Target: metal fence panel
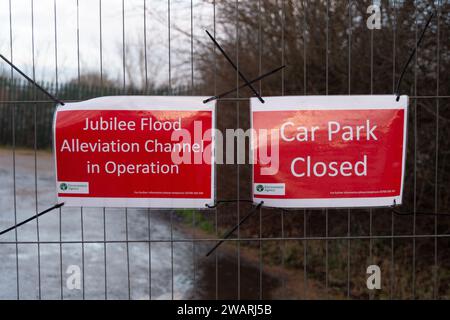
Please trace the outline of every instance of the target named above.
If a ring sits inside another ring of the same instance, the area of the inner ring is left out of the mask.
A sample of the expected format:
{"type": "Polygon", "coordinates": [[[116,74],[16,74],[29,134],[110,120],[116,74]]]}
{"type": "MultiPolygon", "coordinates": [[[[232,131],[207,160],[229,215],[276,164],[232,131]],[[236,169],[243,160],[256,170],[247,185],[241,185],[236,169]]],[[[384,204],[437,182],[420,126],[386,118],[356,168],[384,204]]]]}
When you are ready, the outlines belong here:
{"type": "MultiPolygon", "coordinates": [[[[235,41],[232,56],[240,70],[262,74],[273,61],[289,66],[269,84],[257,83],[260,94],[372,94],[394,92],[401,66],[424,25],[423,11],[430,8],[437,11],[426,46],[420,48],[407,75],[410,98],[408,157],[405,199],[408,214],[397,214],[388,209],[357,209],[287,210],[262,208],[209,258],[203,256],[226,229],[239,222],[250,206],[240,202],[202,211],[181,210],[62,208],[0,237],[0,299],[77,299],[286,298],[310,299],[319,298],[449,298],[450,292],[447,283],[450,273],[448,220],[449,196],[446,183],[450,170],[448,163],[448,103],[450,96],[447,76],[449,64],[448,39],[450,23],[448,1],[414,1],[415,21],[405,21],[404,1],[378,1],[390,26],[363,32],[359,7],[367,8],[373,1],[350,1],[344,6],[325,0],[196,1],[192,0],[140,1],[44,1],[22,1],[0,0],[2,15],[3,42],[2,53],[13,61],[28,61],[26,68],[34,80],[40,78],[37,72],[41,60],[53,72],[42,85],[64,101],[76,101],[102,95],[139,94],[217,94],[223,77],[231,77],[229,83],[240,86],[239,74],[228,69],[223,75],[222,59],[212,43],[198,40],[206,27],[219,39],[226,37],[235,41]],[[377,263],[383,270],[383,290],[371,291],[366,288],[366,267],[377,263]],[[113,69],[119,80],[110,80],[105,71],[113,65],[111,44],[112,34],[120,41],[118,67],[113,69]],[[87,84],[83,64],[95,54],[99,76],[87,84]],[[206,46],[210,53],[209,78],[202,87],[203,65],[199,52],[206,46]],[[37,55],[41,32],[53,41],[46,60],[37,55]],[[130,43],[136,28],[130,21],[139,21],[138,34],[143,50],[137,59],[130,43]],[[81,290],[71,290],[71,276],[79,267],[82,275],[81,290]],[[98,41],[96,49],[81,45],[90,30],[98,41]],[[158,87],[153,86],[155,67],[165,74],[157,76],[164,83],[158,87]],[[435,81],[431,89],[427,79],[420,78],[425,68],[435,81]],[[252,24],[244,19],[252,5],[256,6],[252,24]],[[229,12],[235,21],[224,21],[234,29],[227,28],[221,15],[229,12]],[[74,67],[72,82],[60,72],[74,67]],[[359,82],[362,76],[370,79],[363,93],[359,82]],[[164,36],[153,28],[155,21],[163,25],[164,36]],[[248,61],[249,50],[248,39],[252,40],[252,64],[248,61]],[[141,86],[131,86],[140,71],[141,86]],[[268,15],[273,16],[276,26],[266,25],[268,15]],[[391,53],[377,45],[389,42],[391,53]],[[386,74],[383,67],[392,64],[392,74],[386,74]],[[151,42],[157,36],[165,39],[163,44],[151,42]],[[38,28],[45,19],[51,22],[46,28],[38,28]],[[346,20],[347,28],[339,30],[341,19],[346,20]],[[162,51],[165,55],[158,64],[154,60],[162,51]],[[293,60],[292,51],[302,55],[293,60]],[[70,47],[70,57],[62,56],[70,47]],[[404,30],[414,25],[413,33],[404,30]],[[268,7],[278,9],[267,14],[268,7]],[[279,51],[273,52],[274,43],[279,51]]],[[[54,171],[50,152],[53,103],[15,76],[12,69],[1,67],[0,72],[0,205],[4,209],[0,216],[1,229],[13,225],[54,204],[54,171]]],[[[250,199],[250,171],[248,165],[218,165],[218,198],[250,199]]],[[[233,98],[221,99],[218,105],[218,128],[249,128],[247,92],[238,90],[233,98]]]]}

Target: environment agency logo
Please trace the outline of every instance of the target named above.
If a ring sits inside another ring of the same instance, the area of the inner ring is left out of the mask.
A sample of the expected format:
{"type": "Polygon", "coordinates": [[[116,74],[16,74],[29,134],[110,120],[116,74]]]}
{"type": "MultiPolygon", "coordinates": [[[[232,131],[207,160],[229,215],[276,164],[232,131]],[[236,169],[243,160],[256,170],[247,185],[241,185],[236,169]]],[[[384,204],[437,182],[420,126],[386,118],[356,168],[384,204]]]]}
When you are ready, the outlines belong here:
{"type": "Polygon", "coordinates": [[[89,182],[80,182],[62,181],[58,181],[59,188],[58,193],[63,194],[89,194],[89,182]]]}
{"type": "Polygon", "coordinates": [[[254,185],[253,189],[255,194],[266,195],[279,195],[284,196],[285,194],[285,183],[259,183],[254,185]]]}

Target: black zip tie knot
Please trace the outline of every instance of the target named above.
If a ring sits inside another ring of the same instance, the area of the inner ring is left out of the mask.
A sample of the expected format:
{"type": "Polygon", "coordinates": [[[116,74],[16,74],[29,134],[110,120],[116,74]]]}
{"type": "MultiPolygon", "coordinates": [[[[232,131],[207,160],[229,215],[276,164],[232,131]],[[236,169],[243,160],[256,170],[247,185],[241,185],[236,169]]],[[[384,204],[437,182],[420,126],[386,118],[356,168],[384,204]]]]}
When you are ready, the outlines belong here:
{"type": "Polygon", "coordinates": [[[238,68],[236,65],[226,53],[213,36],[206,30],[205,30],[208,35],[213,42],[224,56],[226,59],[234,69],[238,73],[241,78],[252,91],[257,96],[261,103],[265,102],[260,95],[247,79],[238,68]]]}
{"type": "Polygon", "coordinates": [[[218,200],[212,205],[206,204],[205,206],[210,209],[215,208],[220,204],[225,203],[235,203],[240,202],[253,203],[253,200],[247,199],[227,199],[223,200],[218,200]]]}
{"type": "Polygon", "coordinates": [[[432,216],[450,216],[450,213],[440,213],[424,212],[418,211],[420,212],[410,212],[412,211],[406,212],[402,212],[396,209],[397,205],[395,200],[394,198],[393,204],[391,207],[391,212],[399,216],[409,216],[413,215],[432,216]]]}
{"type": "Polygon", "coordinates": [[[220,94],[216,95],[204,100],[203,103],[206,103],[215,100],[219,99],[238,90],[247,87],[249,83],[250,84],[252,84],[268,76],[273,74],[278,71],[286,67],[287,66],[283,65],[259,76],[258,77],[251,80],[249,82],[239,86],[238,87],[225,92],[220,94]]]}

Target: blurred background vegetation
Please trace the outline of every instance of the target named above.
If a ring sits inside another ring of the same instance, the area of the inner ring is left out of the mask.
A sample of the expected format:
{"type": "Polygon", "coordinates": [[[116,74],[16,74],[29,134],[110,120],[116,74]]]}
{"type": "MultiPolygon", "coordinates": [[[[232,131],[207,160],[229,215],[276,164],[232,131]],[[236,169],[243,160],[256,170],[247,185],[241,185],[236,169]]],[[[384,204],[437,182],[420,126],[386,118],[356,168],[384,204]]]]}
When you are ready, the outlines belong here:
{"type": "MultiPolygon", "coordinates": [[[[284,64],[288,67],[256,84],[262,95],[392,94],[404,65],[431,11],[436,13],[417,53],[405,75],[400,92],[410,96],[409,127],[404,202],[400,209],[405,212],[450,213],[449,123],[450,119],[450,1],[377,1],[381,9],[381,30],[371,30],[366,27],[367,8],[373,1],[351,1],[315,0],[262,0],[252,1],[216,1],[216,29],[217,39],[249,79],[284,64]]],[[[442,215],[395,215],[387,208],[341,210],[335,209],[285,211],[265,208],[240,227],[240,238],[320,237],[361,236],[365,239],[249,241],[240,245],[257,249],[261,246],[263,265],[280,265],[297,274],[303,283],[312,279],[335,297],[368,298],[450,298],[450,238],[433,236],[439,234],[448,234],[450,230],[450,217],[442,215]],[[382,289],[371,293],[366,287],[366,266],[373,263],[380,266],[383,272],[382,289]],[[431,236],[414,239],[408,236],[414,234],[431,236]],[[392,235],[403,236],[393,240],[392,235]]],[[[188,95],[210,95],[231,89],[240,83],[236,74],[212,44],[204,38],[192,38],[195,49],[195,77],[177,76],[175,88],[171,84],[142,86],[142,81],[131,82],[125,86],[108,74],[89,73],[62,84],[46,83],[41,84],[63,100],[81,100],[106,95],[136,94],[161,95],[171,94],[188,95]]],[[[0,78],[0,145],[12,145],[12,114],[15,109],[14,123],[16,146],[33,147],[36,139],[37,148],[47,149],[51,148],[51,129],[54,105],[48,102],[26,103],[19,102],[47,99],[23,81],[4,73],[0,78]]],[[[219,165],[217,169],[217,199],[251,199],[251,168],[247,165],[219,165]]],[[[245,204],[232,204],[219,207],[216,231],[215,216],[209,212],[191,213],[200,228],[210,233],[221,232],[234,225],[250,208],[245,204]]],[[[250,127],[248,101],[220,101],[217,106],[218,129],[250,127]]],[[[251,91],[244,88],[231,97],[250,97],[251,91]]],[[[174,47],[172,54],[186,56],[186,49],[174,47]]],[[[303,297],[304,292],[293,291],[289,298],[303,297]]],[[[202,1],[202,5],[210,5],[212,1],[202,1]]],[[[188,59],[181,64],[188,65],[193,61],[188,59]]],[[[133,78],[132,69],[127,76],[133,78]]]]}

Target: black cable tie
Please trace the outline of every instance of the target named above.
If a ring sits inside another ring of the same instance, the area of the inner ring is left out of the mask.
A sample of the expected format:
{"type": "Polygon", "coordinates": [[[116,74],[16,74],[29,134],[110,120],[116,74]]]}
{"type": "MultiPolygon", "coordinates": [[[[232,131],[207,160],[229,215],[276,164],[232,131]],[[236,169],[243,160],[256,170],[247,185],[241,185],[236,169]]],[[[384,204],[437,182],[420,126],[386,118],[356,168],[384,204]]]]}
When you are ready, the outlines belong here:
{"type": "Polygon", "coordinates": [[[207,30],[205,30],[208,35],[210,38],[218,48],[227,60],[238,73],[242,80],[246,81],[245,82],[253,92],[258,98],[262,104],[264,101],[260,95],[256,90],[237,67],[235,64],[216,40],[207,30]]]}
{"type": "Polygon", "coordinates": [[[65,203],[61,203],[53,206],[31,217],[19,223],[0,232],[0,235],[2,235],[23,225],[47,213],[63,206],[64,204],[65,203]]]}
{"type": "Polygon", "coordinates": [[[235,203],[240,202],[253,203],[253,200],[245,199],[227,199],[223,200],[219,200],[212,205],[206,204],[205,206],[210,209],[215,208],[220,204],[225,203],[235,203]]]}
{"type": "Polygon", "coordinates": [[[16,71],[23,77],[32,84],[56,103],[61,105],[65,105],[65,103],[61,100],[57,98],[29,77],[11,62],[6,58],[2,55],[0,53],[0,58],[2,59],[16,71]]]}
{"type": "Polygon", "coordinates": [[[396,100],[398,102],[400,98],[400,91],[399,93],[401,83],[408,67],[412,59],[415,55],[417,50],[431,21],[434,15],[433,11],[430,15],[424,28],[416,45],[413,49],[409,57],[409,58],[404,66],[395,90],[396,100]]]}
{"type": "Polygon", "coordinates": [[[214,100],[219,99],[238,90],[246,87],[250,84],[252,84],[268,76],[273,74],[278,71],[286,67],[285,65],[279,67],[261,75],[240,86],[220,94],[216,95],[204,100],[203,103],[207,103],[214,100]]]}
{"type": "Polygon", "coordinates": [[[412,216],[416,215],[429,216],[450,216],[450,213],[442,213],[424,212],[421,211],[417,212],[410,212],[412,211],[406,212],[402,212],[396,209],[397,206],[395,201],[394,199],[394,203],[391,207],[391,212],[399,216],[412,216]]]}
{"type": "Polygon", "coordinates": [[[225,240],[231,236],[236,229],[241,225],[252,215],[262,206],[264,202],[262,200],[258,205],[253,208],[245,217],[240,220],[238,224],[228,231],[223,235],[221,240],[216,243],[213,248],[210,249],[206,255],[206,257],[207,257],[217,249],[225,240]]]}

